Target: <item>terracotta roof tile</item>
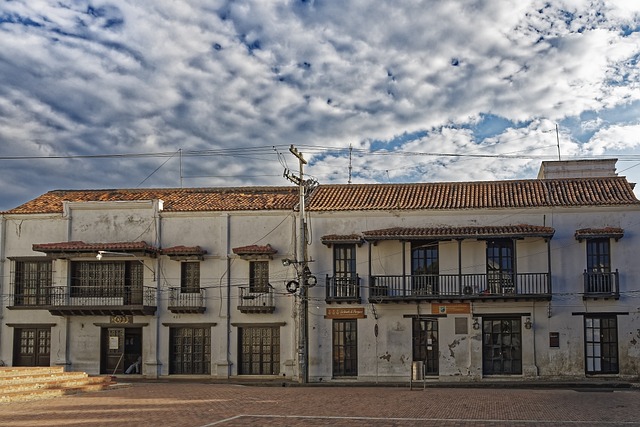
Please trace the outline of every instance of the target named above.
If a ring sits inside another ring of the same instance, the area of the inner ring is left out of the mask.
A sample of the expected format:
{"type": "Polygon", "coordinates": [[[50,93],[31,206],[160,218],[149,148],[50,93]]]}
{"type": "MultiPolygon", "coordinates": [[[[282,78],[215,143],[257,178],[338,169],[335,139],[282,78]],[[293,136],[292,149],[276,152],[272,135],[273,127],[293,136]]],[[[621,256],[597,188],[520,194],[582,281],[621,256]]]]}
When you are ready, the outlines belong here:
{"type": "Polygon", "coordinates": [[[63,202],[104,201],[132,201],[162,199],[164,203],[163,210],[169,212],[210,211],[269,210],[291,210],[298,202],[298,187],[248,187],[244,188],[195,188],[161,189],[65,190],[57,190],[46,193],[20,206],[5,212],[11,214],[63,213],[63,202]]]}
{"type": "Polygon", "coordinates": [[[185,246],[180,245],[178,246],[168,247],[161,250],[162,254],[172,256],[182,255],[186,255],[199,256],[204,255],[208,252],[199,246],[189,246],[191,247],[185,246]]]}
{"type": "Polygon", "coordinates": [[[555,232],[554,228],[548,227],[523,224],[518,225],[498,226],[477,226],[455,227],[439,227],[409,228],[399,227],[367,231],[363,232],[364,239],[372,241],[379,240],[396,240],[401,238],[412,239],[434,239],[475,238],[510,237],[552,237],[555,232]]]}
{"type": "Polygon", "coordinates": [[[590,178],[480,182],[417,183],[411,184],[364,184],[320,185],[314,192],[307,209],[311,211],[383,210],[404,210],[427,209],[439,210],[460,209],[554,207],[567,206],[602,206],[640,204],[634,194],[632,185],[623,177],[609,177],[605,178],[590,178]]]}
{"type": "Polygon", "coordinates": [[[334,244],[347,243],[362,244],[363,240],[362,235],[358,234],[339,235],[335,234],[327,235],[321,237],[321,243],[327,245],[334,244]]]}
{"type": "Polygon", "coordinates": [[[587,228],[576,230],[575,237],[577,240],[581,240],[591,238],[613,238],[617,240],[623,237],[625,231],[621,228],[615,227],[605,227],[603,228],[587,228]]]}
{"type": "Polygon", "coordinates": [[[263,246],[259,245],[251,245],[242,247],[232,248],[233,252],[238,255],[252,255],[256,254],[265,255],[271,255],[277,253],[277,250],[272,247],[268,244],[263,246]]]}
{"type": "MultiPolygon", "coordinates": [[[[635,205],[640,204],[634,194],[632,185],[623,177],[605,177],[601,178],[587,178],[482,182],[452,182],[436,183],[319,185],[308,200],[307,211],[386,210],[415,210],[419,209],[436,210],[497,208],[514,208],[635,205]]],[[[5,213],[12,214],[62,213],[64,201],[76,202],[89,201],[128,201],[162,199],[165,212],[212,211],[269,210],[292,210],[298,204],[298,188],[294,186],[279,187],[144,189],[97,190],[61,190],[51,191],[5,213]]]]}
{"type": "Polygon", "coordinates": [[[72,241],[68,242],[32,244],[32,249],[39,252],[50,253],[87,252],[109,251],[116,252],[143,252],[151,254],[157,254],[159,249],[143,241],[135,242],[101,243],[86,243],[82,241],[72,241]]]}

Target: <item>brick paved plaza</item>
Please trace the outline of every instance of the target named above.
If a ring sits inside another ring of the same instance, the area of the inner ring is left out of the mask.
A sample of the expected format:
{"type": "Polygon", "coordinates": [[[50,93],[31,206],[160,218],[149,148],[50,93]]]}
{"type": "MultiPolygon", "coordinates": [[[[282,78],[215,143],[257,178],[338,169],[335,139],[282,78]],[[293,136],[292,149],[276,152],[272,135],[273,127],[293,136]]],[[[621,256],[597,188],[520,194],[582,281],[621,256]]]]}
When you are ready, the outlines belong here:
{"type": "Polygon", "coordinates": [[[123,388],[36,401],[0,405],[0,425],[6,427],[45,426],[155,426],[197,427],[212,426],[368,426],[531,426],[536,425],[559,426],[625,426],[640,425],[640,391],[636,389],[550,389],[478,388],[420,388],[411,390],[407,387],[267,387],[178,382],[140,383],[123,388]]]}

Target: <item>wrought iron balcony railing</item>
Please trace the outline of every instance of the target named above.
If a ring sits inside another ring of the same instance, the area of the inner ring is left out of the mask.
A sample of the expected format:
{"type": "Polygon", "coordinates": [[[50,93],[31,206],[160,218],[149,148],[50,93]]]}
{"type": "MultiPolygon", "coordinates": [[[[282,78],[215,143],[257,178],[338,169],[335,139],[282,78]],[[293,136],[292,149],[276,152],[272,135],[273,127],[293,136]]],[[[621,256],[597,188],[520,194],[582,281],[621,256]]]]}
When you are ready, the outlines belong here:
{"type": "Polygon", "coordinates": [[[584,297],[588,298],[609,297],[617,299],[619,298],[619,274],[617,269],[615,272],[588,272],[586,269],[583,274],[584,278],[584,297]]]}
{"type": "Polygon", "coordinates": [[[156,309],[156,288],[145,286],[124,286],[112,287],[106,286],[102,287],[94,286],[50,286],[27,290],[9,295],[11,300],[9,307],[14,308],[38,308],[47,309],[54,314],[61,315],[74,314],[78,315],[101,314],[153,314],[156,309]]]}
{"type": "Polygon", "coordinates": [[[360,279],[358,275],[342,277],[331,277],[327,274],[325,283],[326,291],[326,302],[347,302],[360,303],[360,279]]]}
{"type": "Polygon", "coordinates": [[[510,274],[495,272],[485,274],[435,275],[377,275],[371,277],[369,297],[370,301],[391,300],[427,300],[462,299],[486,299],[526,297],[530,298],[551,299],[551,287],[549,273],[520,273],[510,274]]]}
{"type": "Polygon", "coordinates": [[[169,301],[168,308],[171,312],[178,313],[203,313],[206,309],[205,300],[206,302],[205,293],[205,289],[193,289],[191,290],[178,287],[171,287],[169,290],[169,301]]]}
{"type": "Polygon", "coordinates": [[[244,313],[271,313],[275,311],[274,294],[272,286],[262,289],[258,289],[247,286],[243,287],[240,287],[240,295],[239,299],[238,310],[244,313]]]}

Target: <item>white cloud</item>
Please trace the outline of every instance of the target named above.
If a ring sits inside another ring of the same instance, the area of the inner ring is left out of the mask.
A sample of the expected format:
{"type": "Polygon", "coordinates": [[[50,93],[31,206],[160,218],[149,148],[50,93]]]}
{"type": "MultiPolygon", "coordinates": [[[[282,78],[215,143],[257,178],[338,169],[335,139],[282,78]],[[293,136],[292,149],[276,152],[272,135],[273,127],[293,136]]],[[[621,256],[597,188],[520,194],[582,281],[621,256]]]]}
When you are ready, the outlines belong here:
{"type": "MultiPolygon", "coordinates": [[[[252,157],[188,157],[190,175],[235,175],[188,181],[186,185],[284,184],[279,163],[267,148],[292,144],[321,147],[373,146],[396,150],[464,153],[482,147],[489,154],[524,152],[536,156],[553,155],[539,135],[544,125],[591,113],[630,108],[640,97],[639,47],[640,5],[626,1],[567,0],[408,2],[231,1],[104,0],[88,3],[71,1],[17,0],[0,4],[0,155],[125,153],[265,147],[261,155],[252,157]],[[508,129],[483,142],[469,129],[485,115],[499,116],[513,123],[508,129]],[[428,135],[398,146],[398,135],[415,133],[428,135]],[[243,176],[257,173],[274,177],[256,180],[243,176]]],[[[359,180],[413,179],[428,180],[498,179],[536,176],[530,172],[539,160],[503,160],[378,156],[365,156],[353,163],[359,180]]],[[[2,161],[4,188],[22,180],[24,187],[0,201],[0,210],[55,187],[135,186],[167,158],[129,160],[126,167],[114,167],[113,161],[75,162],[72,174],[43,160],[32,164],[47,180],[24,179],[22,163],[2,161]],[[111,181],[95,180],[95,169],[102,170],[111,181]]],[[[343,152],[332,157],[308,150],[313,161],[307,169],[324,180],[346,182],[348,161],[343,152]]],[[[564,134],[562,154],[603,153],[617,148],[608,137],[581,148],[571,134],[564,134]]],[[[176,185],[177,164],[173,158],[144,185],[176,185]]],[[[630,123],[594,117],[582,130],[605,134],[630,123]]]]}

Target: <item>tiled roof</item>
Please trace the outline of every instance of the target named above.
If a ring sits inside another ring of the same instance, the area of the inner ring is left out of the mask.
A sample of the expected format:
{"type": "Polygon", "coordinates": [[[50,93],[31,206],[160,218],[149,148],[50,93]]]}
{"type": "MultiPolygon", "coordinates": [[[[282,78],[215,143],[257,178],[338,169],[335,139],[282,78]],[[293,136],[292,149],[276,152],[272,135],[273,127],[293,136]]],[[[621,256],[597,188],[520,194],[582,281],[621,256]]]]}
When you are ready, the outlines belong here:
{"type": "Polygon", "coordinates": [[[252,255],[256,254],[263,255],[269,255],[277,253],[277,250],[272,247],[268,244],[264,246],[258,245],[251,245],[242,247],[232,248],[233,252],[238,255],[252,255]]]}
{"type": "Polygon", "coordinates": [[[610,177],[606,178],[582,178],[570,179],[475,182],[422,183],[406,184],[362,184],[322,185],[316,188],[307,209],[313,211],[383,210],[405,210],[428,209],[438,210],[457,209],[554,207],[628,205],[640,203],[634,194],[632,185],[623,177],[610,177]]]}
{"type": "Polygon", "coordinates": [[[162,254],[171,256],[184,255],[192,255],[197,256],[204,255],[208,252],[199,246],[193,246],[189,247],[180,245],[181,246],[175,246],[162,249],[162,254]]]}
{"type": "Polygon", "coordinates": [[[362,244],[363,238],[361,235],[357,234],[339,235],[334,234],[330,235],[326,235],[321,237],[321,243],[326,245],[335,244],[345,243],[362,244]]]}
{"type": "Polygon", "coordinates": [[[33,244],[31,248],[35,251],[51,254],[58,253],[64,253],[93,252],[97,254],[98,251],[117,252],[142,252],[150,254],[157,254],[159,249],[143,241],[135,242],[103,243],[86,243],[82,241],[71,241],[69,242],[49,243],[33,244]]]}
{"type": "Polygon", "coordinates": [[[625,231],[621,228],[615,227],[605,227],[603,228],[587,228],[576,230],[575,237],[577,240],[581,240],[591,238],[613,238],[617,240],[623,237],[625,231]]]}
{"type": "Polygon", "coordinates": [[[10,214],[63,213],[63,201],[75,202],[92,201],[133,201],[163,199],[163,210],[169,212],[208,211],[274,210],[291,210],[298,202],[298,187],[287,187],[257,187],[235,188],[190,188],[168,189],[125,189],[103,190],[57,190],[46,193],[18,207],[5,212],[10,214]]]}
{"type": "Polygon", "coordinates": [[[519,224],[521,225],[495,226],[477,226],[455,227],[441,227],[407,228],[399,227],[367,231],[363,232],[364,239],[372,241],[379,240],[414,239],[444,239],[467,238],[520,237],[552,237],[555,231],[552,227],[537,226],[533,225],[519,224]]]}
{"type": "MultiPolygon", "coordinates": [[[[384,210],[415,210],[420,209],[441,210],[464,209],[558,207],[636,205],[640,204],[634,194],[632,185],[623,177],[606,177],[602,178],[588,178],[481,182],[416,183],[410,184],[363,184],[319,185],[308,200],[307,211],[384,210]]],[[[64,201],[76,202],[89,201],[134,201],[160,199],[164,201],[163,209],[167,212],[264,210],[292,210],[298,204],[298,186],[279,187],[197,188],[163,189],[77,190],[58,190],[49,192],[5,213],[12,214],[62,213],[64,201]]]]}

